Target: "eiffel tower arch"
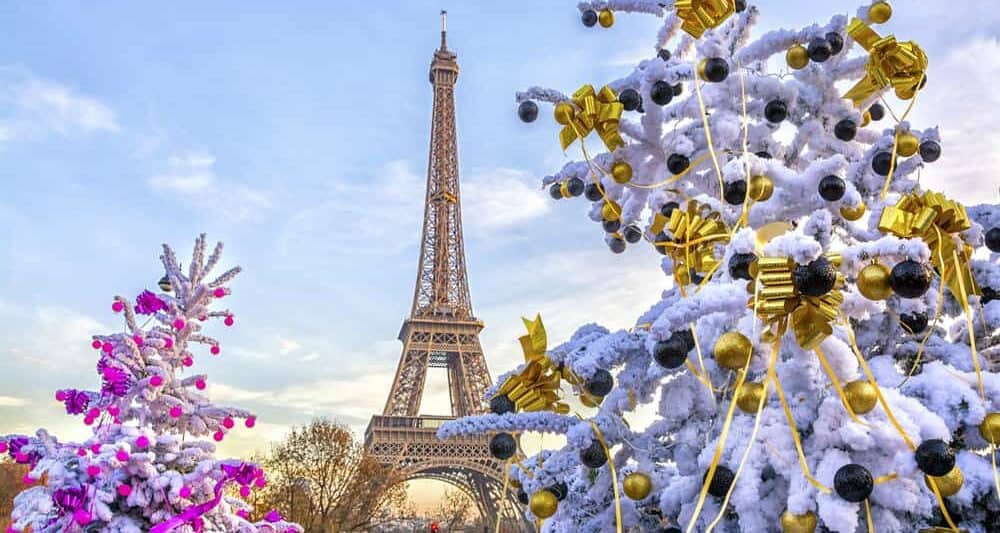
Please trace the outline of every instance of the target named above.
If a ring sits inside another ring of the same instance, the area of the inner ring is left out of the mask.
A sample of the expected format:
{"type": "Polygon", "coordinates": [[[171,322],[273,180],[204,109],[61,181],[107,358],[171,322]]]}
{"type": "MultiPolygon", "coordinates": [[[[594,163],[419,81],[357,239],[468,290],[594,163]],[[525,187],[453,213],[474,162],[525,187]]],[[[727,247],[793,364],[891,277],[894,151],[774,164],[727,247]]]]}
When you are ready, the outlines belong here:
{"type": "Polygon", "coordinates": [[[492,383],[479,339],[484,324],[474,316],[471,304],[463,242],[455,115],[454,87],[459,73],[456,54],[446,47],[446,12],[442,11],[441,46],[434,54],[430,69],[430,79],[434,95],[424,221],[416,282],[410,316],[404,321],[398,337],[403,346],[393,383],[382,414],[373,416],[365,432],[365,448],[370,455],[399,469],[401,480],[430,479],[451,484],[466,493],[476,505],[481,516],[492,523],[499,515],[521,521],[522,514],[512,489],[503,490],[503,463],[490,455],[487,436],[466,436],[442,441],[435,436],[439,426],[448,420],[489,411],[483,396],[492,383]],[[431,367],[447,370],[451,412],[450,416],[419,415],[427,372],[431,367]]]}

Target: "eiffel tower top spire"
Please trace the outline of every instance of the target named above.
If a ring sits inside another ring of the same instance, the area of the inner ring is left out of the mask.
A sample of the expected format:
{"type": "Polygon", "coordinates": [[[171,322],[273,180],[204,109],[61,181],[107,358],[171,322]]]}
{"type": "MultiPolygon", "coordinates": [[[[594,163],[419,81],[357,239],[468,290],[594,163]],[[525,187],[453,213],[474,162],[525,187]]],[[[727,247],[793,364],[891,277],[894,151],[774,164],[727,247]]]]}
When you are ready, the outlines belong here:
{"type": "Polygon", "coordinates": [[[458,320],[473,320],[473,315],[468,284],[463,241],[455,116],[454,88],[459,72],[456,53],[447,49],[446,36],[446,11],[442,11],[441,47],[434,52],[430,68],[429,77],[434,93],[430,147],[422,240],[414,298],[411,314],[411,318],[428,318],[433,317],[458,320]]]}

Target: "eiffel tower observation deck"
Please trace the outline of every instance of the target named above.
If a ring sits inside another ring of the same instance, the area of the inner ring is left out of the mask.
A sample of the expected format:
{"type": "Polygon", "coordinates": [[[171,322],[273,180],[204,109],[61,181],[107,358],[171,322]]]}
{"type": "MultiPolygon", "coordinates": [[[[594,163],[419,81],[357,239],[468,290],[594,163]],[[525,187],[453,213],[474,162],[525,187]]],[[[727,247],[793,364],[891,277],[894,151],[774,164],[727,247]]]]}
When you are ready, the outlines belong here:
{"type": "Polygon", "coordinates": [[[469,495],[483,517],[492,523],[499,513],[518,520],[521,515],[512,491],[503,494],[503,463],[490,455],[487,436],[470,436],[441,441],[436,436],[437,429],[443,422],[464,416],[489,412],[483,396],[492,384],[479,338],[484,323],[475,317],[471,303],[463,241],[454,91],[459,72],[456,53],[448,49],[446,39],[446,12],[442,11],[441,46],[434,53],[429,75],[433,90],[433,107],[423,229],[412,308],[399,333],[403,349],[382,415],[373,416],[365,432],[365,447],[369,454],[400,469],[401,480],[432,479],[449,483],[469,495]],[[428,368],[442,368],[447,370],[451,416],[419,415],[428,368]]]}

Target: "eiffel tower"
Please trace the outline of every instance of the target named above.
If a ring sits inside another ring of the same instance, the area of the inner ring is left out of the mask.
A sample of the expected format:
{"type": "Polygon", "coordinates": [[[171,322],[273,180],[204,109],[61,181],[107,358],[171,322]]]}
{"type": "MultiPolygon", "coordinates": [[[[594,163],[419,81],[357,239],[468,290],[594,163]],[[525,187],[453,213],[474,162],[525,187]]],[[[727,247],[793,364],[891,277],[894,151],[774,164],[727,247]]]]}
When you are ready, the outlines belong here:
{"type": "Polygon", "coordinates": [[[365,432],[365,448],[369,454],[398,468],[401,480],[430,479],[446,482],[465,492],[477,506],[481,516],[492,524],[499,513],[517,519],[522,515],[510,492],[503,494],[503,463],[490,455],[486,436],[469,436],[440,441],[435,433],[442,423],[459,417],[488,412],[484,394],[492,384],[479,339],[484,324],[473,315],[469,291],[463,242],[455,117],[454,88],[459,72],[457,57],[446,45],[446,12],[442,11],[441,46],[434,54],[429,71],[434,97],[423,232],[411,315],[404,322],[398,336],[404,347],[382,415],[373,416],[365,432]],[[419,415],[428,368],[447,369],[451,409],[451,416],[419,415]]]}

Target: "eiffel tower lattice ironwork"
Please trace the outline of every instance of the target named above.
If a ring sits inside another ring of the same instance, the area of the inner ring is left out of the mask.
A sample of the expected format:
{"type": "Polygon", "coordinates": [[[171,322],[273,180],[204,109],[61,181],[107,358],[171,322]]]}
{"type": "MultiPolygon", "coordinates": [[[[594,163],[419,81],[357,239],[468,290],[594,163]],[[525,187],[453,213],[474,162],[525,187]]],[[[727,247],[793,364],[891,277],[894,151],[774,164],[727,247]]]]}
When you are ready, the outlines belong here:
{"type": "Polygon", "coordinates": [[[434,54],[430,69],[434,97],[423,232],[413,304],[410,315],[404,322],[398,337],[403,344],[402,353],[382,415],[373,416],[365,433],[365,449],[384,463],[396,466],[403,481],[420,478],[443,481],[457,487],[471,497],[483,518],[494,521],[499,513],[520,520],[521,513],[510,492],[503,493],[503,463],[489,454],[488,437],[468,436],[441,441],[435,433],[443,422],[463,416],[488,412],[484,396],[492,383],[478,335],[485,325],[473,315],[468,284],[463,242],[455,117],[454,87],[459,73],[456,54],[446,47],[446,13],[442,11],[441,46],[434,54]],[[452,416],[432,416],[419,414],[428,368],[447,369],[452,416]]]}

